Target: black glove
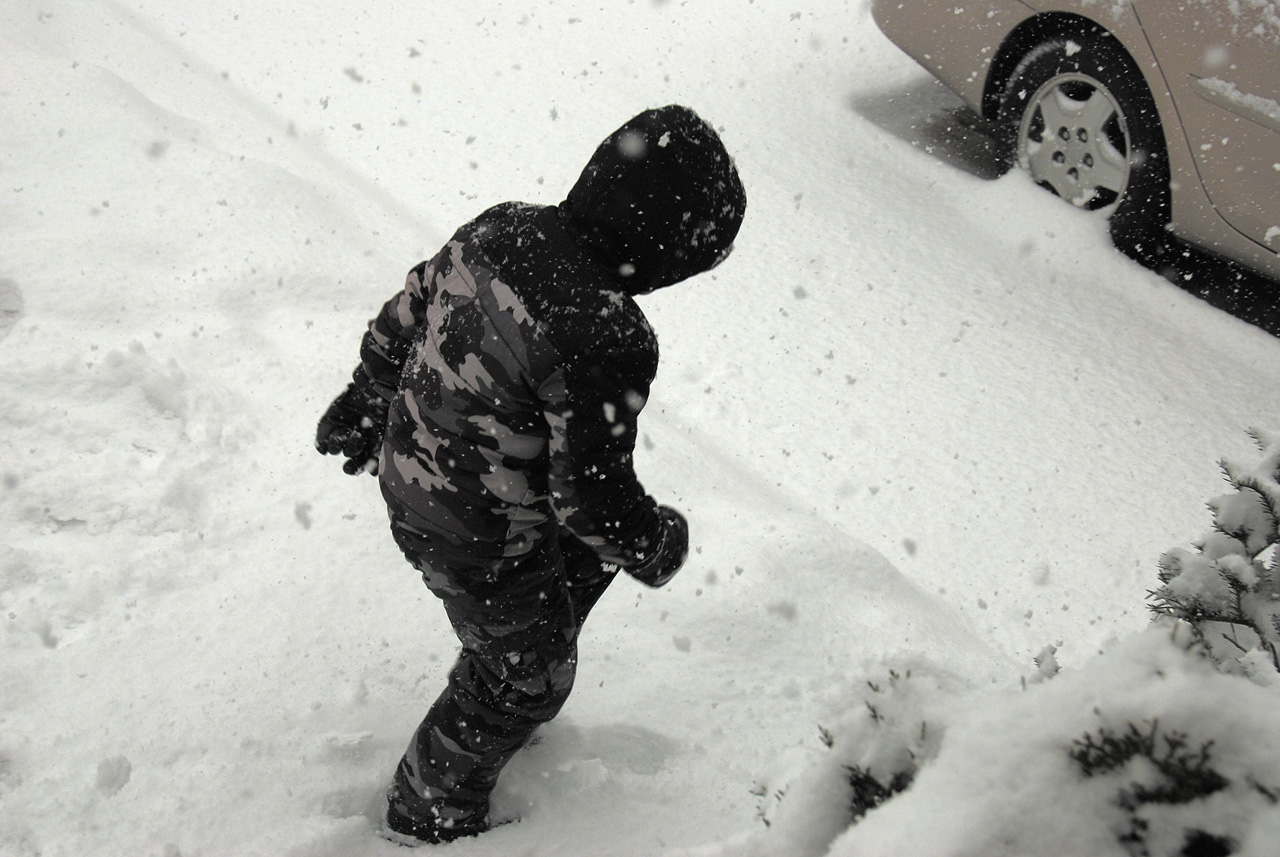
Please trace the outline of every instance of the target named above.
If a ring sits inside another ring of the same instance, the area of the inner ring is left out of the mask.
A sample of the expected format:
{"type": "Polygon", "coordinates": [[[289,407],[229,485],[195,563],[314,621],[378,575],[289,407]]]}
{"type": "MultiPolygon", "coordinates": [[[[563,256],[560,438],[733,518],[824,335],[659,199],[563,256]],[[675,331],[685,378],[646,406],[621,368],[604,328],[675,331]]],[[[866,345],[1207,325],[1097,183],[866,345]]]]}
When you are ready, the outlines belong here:
{"type": "Polygon", "coordinates": [[[342,394],[335,399],[318,423],[315,446],[321,454],[341,454],[348,459],[343,466],[344,472],[353,475],[363,472],[377,474],[378,460],[387,421],[388,403],[372,389],[371,384],[362,369],[357,369],[353,381],[342,394]]]}
{"type": "Polygon", "coordinates": [[[658,511],[663,523],[663,531],[660,541],[652,553],[641,565],[628,570],[629,574],[641,582],[653,588],[661,587],[671,580],[680,569],[688,556],[689,546],[689,534],[687,522],[681,513],[667,506],[659,506],[658,511]]]}

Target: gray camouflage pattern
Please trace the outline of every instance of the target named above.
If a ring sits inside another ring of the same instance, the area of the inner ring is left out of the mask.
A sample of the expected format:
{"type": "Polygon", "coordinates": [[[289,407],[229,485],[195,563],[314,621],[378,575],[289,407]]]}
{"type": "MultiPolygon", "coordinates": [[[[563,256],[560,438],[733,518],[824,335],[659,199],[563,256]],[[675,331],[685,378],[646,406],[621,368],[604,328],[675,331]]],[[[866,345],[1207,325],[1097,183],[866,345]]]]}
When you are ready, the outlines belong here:
{"type": "Polygon", "coordinates": [[[463,648],[446,685],[409,744],[388,795],[388,825],[427,842],[485,829],[489,795],[503,766],[539,726],[556,715],[572,690],[581,624],[620,570],[653,587],[669,581],[688,553],[687,525],[678,513],[658,506],[636,478],[633,459],[639,417],[659,364],[656,338],[633,298],[708,270],[727,256],[745,213],[745,194],[735,168],[713,128],[687,108],[672,105],[640,113],[602,142],[565,200],[555,207],[508,203],[492,208],[461,228],[435,257],[410,270],[403,288],[371,322],[362,343],[359,379],[389,407],[377,472],[396,543],[443,605],[463,648]]]}
{"type": "Polygon", "coordinates": [[[619,292],[576,309],[590,316],[589,337],[551,341],[546,321],[536,320],[510,286],[494,275],[480,247],[487,225],[484,216],[458,233],[435,258],[411,270],[404,287],[371,323],[362,351],[363,366],[379,392],[391,394],[387,428],[378,473],[397,544],[444,606],[463,648],[446,686],[414,736],[398,770],[414,814],[428,813],[443,825],[464,827],[487,812],[487,798],[501,769],[539,724],[552,720],[571,692],[577,661],[576,636],[588,612],[621,567],[641,565],[663,532],[655,504],[635,479],[632,464],[636,417],[645,403],[657,360],[656,340],[634,301],[619,292]],[[393,388],[386,380],[397,363],[403,366],[393,388]],[[584,342],[578,354],[566,346],[584,342]]]}
{"type": "Polygon", "coordinates": [[[395,529],[421,537],[417,549],[446,563],[471,562],[482,556],[499,568],[530,558],[542,543],[566,527],[606,559],[627,567],[639,564],[662,534],[656,506],[635,480],[631,465],[636,417],[645,403],[657,360],[657,341],[634,301],[619,292],[602,304],[592,326],[600,328],[587,353],[567,354],[548,339],[546,323],[533,318],[509,285],[495,277],[474,245],[474,232],[484,232],[483,222],[455,237],[436,258],[410,271],[405,288],[372,323],[362,353],[366,370],[391,403],[379,474],[395,529]],[[394,391],[378,382],[399,357],[404,363],[394,391]],[[603,505],[595,495],[601,487],[618,495],[603,505]],[[622,486],[599,484],[622,470],[622,486]]]}

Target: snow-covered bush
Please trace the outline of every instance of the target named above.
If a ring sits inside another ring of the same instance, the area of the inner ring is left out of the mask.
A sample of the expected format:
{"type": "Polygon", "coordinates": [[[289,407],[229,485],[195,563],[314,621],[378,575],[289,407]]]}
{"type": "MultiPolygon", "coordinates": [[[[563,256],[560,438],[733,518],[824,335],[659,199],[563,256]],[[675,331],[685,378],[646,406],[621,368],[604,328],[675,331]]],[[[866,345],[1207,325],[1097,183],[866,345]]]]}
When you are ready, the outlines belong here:
{"type": "MultiPolygon", "coordinates": [[[[1118,789],[1114,803],[1128,814],[1128,828],[1118,832],[1118,840],[1133,857],[1151,854],[1152,822],[1147,812],[1152,807],[1181,808],[1227,789],[1232,783],[1211,765],[1212,740],[1193,748],[1185,734],[1161,730],[1154,719],[1144,729],[1130,722],[1121,734],[1105,727],[1074,742],[1069,755],[1087,777],[1115,775],[1130,782],[1118,789]]],[[[1176,837],[1168,844],[1175,848],[1181,843],[1179,854],[1189,857],[1209,857],[1232,854],[1235,850],[1233,841],[1228,837],[1185,825],[1185,819],[1174,819],[1173,832],[1176,837]]],[[[1265,796],[1274,803],[1277,796],[1259,786],[1265,796]]]]}
{"type": "MultiPolygon", "coordinates": [[[[928,721],[916,711],[910,693],[898,689],[912,678],[910,670],[903,673],[891,669],[884,683],[870,681],[866,684],[871,692],[864,701],[868,713],[867,730],[875,734],[875,739],[862,742],[862,753],[845,766],[850,793],[849,806],[850,823],[855,823],[865,814],[910,786],[921,763],[936,754],[939,729],[930,734],[928,721]]],[[[823,743],[834,749],[836,737],[825,728],[822,732],[823,743]]]]}
{"type": "Polygon", "coordinates": [[[1160,588],[1152,594],[1159,619],[1143,632],[1116,642],[1077,670],[1060,670],[1052,646],[1040,653],[1034,674],[1000,691],[971,687],[925,662],[890,670],[887,680],[866,682],[853,690],[842,717],[804,755],[795,750],[759,790],[766,829],[717,853],[734,857],[857,857],[861,855],[1088,855],[1092,857],[1275,857],[1280,835],[1280,705],[1280,523],[1280,433],[1253,431],[1263,456],[1255,465],[1222,464],[1235,493],[1213,499],[1214,529],[1191,550],[1172,549],[1159,561],[1160,588]]]}
{"type": "Polygon", "coordinates": [[[1213,529],[1190,550],[1176,547],[1161,558],[1159,576],[1163,584],[1153,595],[1153,609],[1159,614],[1184,621],[1222,667],[1257,676],[1280,668],[1280,550],[1275,547],[1280,540],[1280,434],[1255,430],[1250,432],[1263,452],[1261,460],[1251,465],[1224,461],[1223,472],[1235,491],[1209,501],[1214,516],[1213,529]]]}
{"type": "Polygon", "coordinates": [[[919,769],[937,755],[944,732],[942,712],[934,713],[966,690],[962,681],[941,671],[924,664],[889,669],[883,679],[867,680],[853,691],[846,713],[828,727],[819,727],[817,747],[794,748],[782,757],[769,777],[757,784],[755,792],[760,800],[758,814],[767,829],[765,835],[731,852],[736,857],[752,857],[782,853],[799,856],[823,854],[833,839],[869,812],[909,787],[919,769]]]}
{"type": "Polygon", "coordinates": [[[713,853],[717,857],[860,857],[895,853],[929,857],[1053,855],[1057,857],[1274,857],[1280,837],[1280,726],[1273,714],[1280,706],[1280,689],[1221,671],[1194,639],[1159,623],[1117,642],[1078,669],[1041,670],[1038,676],[997,689],[967,686],[920,662],[887,681],[859,687],[846,706],[847,713],[801,753],[794,749],[762,789],[768,826],[713,853]]]}

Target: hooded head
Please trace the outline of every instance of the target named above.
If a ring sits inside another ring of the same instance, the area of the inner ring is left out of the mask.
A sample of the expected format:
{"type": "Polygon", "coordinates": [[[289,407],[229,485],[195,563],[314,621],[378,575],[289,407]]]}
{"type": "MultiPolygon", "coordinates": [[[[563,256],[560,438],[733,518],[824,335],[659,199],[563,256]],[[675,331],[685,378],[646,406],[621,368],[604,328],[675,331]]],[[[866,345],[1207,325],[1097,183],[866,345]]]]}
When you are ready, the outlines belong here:
{"type": "Polygon", "coordinates": [[[715,131],[693,111],[677,104],[643,112],[626,123],[602,142],[560,208],[573,237],[605,264],[628,294],[643,294],[707,271],[728,254],[746,211],[745,191],[732,161],[715,131]]]}

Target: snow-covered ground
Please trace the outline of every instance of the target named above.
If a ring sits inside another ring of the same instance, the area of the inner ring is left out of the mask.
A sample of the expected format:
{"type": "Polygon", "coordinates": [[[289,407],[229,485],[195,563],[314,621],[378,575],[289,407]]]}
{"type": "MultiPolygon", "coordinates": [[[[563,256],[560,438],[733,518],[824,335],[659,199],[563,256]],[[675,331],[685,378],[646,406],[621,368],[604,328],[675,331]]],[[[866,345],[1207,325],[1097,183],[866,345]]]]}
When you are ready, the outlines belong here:
{"type": "MultiPolygon", "coordinates": [[[[734,258],[716,273],[643,300],[663,347],[663,363],[641,426],[640,472],[652,494],[687,511],[697,547],[683,575],[658,593],[620,579],[586,627],[577,691],[561,716],[505,772],[494,805],[522,821],[441,850],[458,855],[823,855],[843,824],[835,752],[857,763],[867,693],[888,695],[886,720],[909,732],[916,716],[947,726],[936,769],[839,840],[832,854],[1036,853],[1047,841],[1075,854],[1120,853],[1106,799],[1067,798],[1067,771],[1029,760],[1088,732],[1192,698],[1205,710],[1169,714],[1186,731],[1218,719],[1254,739],[1242,756],[1280,757],[1274,690],[1208,672],[1144,630],[1159,555],[1207,528],[1206,499],[1226,490],[1215,460],[1253,455],[1248,426],[1280,428],[1280,340],[1209,307],[1111,250],[1102,223],[1054,200],[1017,173],[992,182],[955,167],[949,153],[903,139],[954,101],[876,30],[865,2],[556,2],[198,3],[185,0],[6,0],[0,21],[0,855],[374,855],[400,852],[372,834],[367,815],[453,658],[456,644],[440,609],[390,541],[374,479],[352,479],[310,447],[316,418],[348,378],[364,323],[457,224],[503,199],[557,202],[601,137],[640,109],[675,101],[693,106],[720,128],[748,187],[749,209],[734,258]],[[1036,684],[1033,657],[1051,644],[1064,674],[1036,684]],[[1155,675],[1172,677],[1161,692],[1139,690],[1155,675]]],[[[1247,852],[1280,837],[1274,806],[1247,852]]]]}

